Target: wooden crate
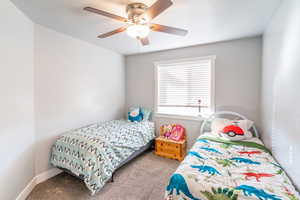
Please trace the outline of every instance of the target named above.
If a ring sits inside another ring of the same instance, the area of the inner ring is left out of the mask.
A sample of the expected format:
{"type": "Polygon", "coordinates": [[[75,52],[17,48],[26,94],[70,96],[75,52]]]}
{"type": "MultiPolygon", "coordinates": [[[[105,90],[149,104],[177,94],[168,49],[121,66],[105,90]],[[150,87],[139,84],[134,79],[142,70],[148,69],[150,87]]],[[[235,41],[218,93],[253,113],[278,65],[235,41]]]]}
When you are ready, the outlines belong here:
{"type": "Polygon", "coordinates": [[[186,154],[186,140],[178,141],[179,142],[171,140],[170,140],[160,136],[155,139],[155,154],[161,156],[173,159],[178,159],[176,160],[182,161],[184,158],[186,154]]]}

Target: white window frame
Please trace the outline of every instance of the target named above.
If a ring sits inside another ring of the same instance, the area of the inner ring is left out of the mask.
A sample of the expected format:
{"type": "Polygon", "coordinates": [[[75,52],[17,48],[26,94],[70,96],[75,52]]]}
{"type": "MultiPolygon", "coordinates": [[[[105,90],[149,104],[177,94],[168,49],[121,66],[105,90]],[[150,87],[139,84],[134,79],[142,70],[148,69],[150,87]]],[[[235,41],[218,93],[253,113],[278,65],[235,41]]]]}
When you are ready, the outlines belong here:
{"type": "Polygon", "coordinates": [[[211,114],[215,112],[215,68],[216,56],[214,55],[210,55],[212,56],[198,57],[181,59],[162,61],[154,62],[154,73],[155,85],[154,106],[154,111],[155,117],[172,118],[179,119],[194,120],[201,121],[205,117],[207,117],[200,113],[202,115],[200,116],[191,116],[185,115],[171,114],[159,113],[158,110],[158,69],[161,65],[168,64],[182,64],[186,62],[195,62],[203,60],[208,60],[208,58],[211,62],[211,89],[210,87],[211,93],[211,102],[210,113],[206,114],[211,114]]]}

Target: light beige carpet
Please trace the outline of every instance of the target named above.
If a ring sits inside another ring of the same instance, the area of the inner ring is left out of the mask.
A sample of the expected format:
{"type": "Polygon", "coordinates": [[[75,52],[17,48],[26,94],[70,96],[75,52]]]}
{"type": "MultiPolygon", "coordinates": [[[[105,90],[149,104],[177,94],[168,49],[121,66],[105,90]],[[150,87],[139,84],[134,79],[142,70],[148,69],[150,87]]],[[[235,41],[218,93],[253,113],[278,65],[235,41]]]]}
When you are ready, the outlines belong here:
{"type": "Polygon", "coordinates": [[[146,152],[117,171],[114,177],[114,182],[107,183],[104,188],[93,196],[92,197],[82,181],[72,176],[65,173],[60,174],[36,186],[26,200],[163,200],[165,186],[167,185],[169,176],[175,171],[179,164],[179,161],[172,160],[154,155],[153,152],[146,152]]]}

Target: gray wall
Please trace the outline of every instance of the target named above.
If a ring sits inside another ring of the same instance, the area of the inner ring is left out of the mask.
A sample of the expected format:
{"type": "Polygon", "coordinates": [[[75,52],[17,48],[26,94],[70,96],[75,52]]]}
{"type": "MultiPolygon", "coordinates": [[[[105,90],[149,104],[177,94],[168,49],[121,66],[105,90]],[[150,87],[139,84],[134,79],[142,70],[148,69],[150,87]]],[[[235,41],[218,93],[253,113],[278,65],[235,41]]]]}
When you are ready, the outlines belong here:
{"type": "Polygon", "coordinates": [[[300,50],[300,0],[287,0],[282,2],[282,5],[274,16],[264,35],[263,50],[262,94],[262,106],[263,138],[269,147],[271,147],[275,156],[291,177],[299,188],[300,184],[300,173],[299,169],[300,161],[300,110],[298,107],[300,100],[300,58],[299,54],[300,50]]]}
{"type": "MultiPolygon", "coordinates": [[[[151,53],[127,56],[126,59],[126,100],[127,107],[139,105],[153,109],[155,88],[154,79],[154,67],[153,62],[167,60],[203,56],[216,55],[216,110],[230,110],[242,113],[254,121],[259,125],[259,107],[260,99],[261,67],[262,41],[261,37],[254,37],[243,39],[230,41],[177,49],[151,53]]],[[[157,128],[161,123],[172,122],[182,123],[187,128],[188,140],[188,145],[191,146],[196,138],[199,134],[199,128],[201,122],[195,121],[161,118],[155,118],[157,128]]]]}
{"type": "Polygon", "coordinates": [[[58,135],[67,130],[95,122],[119,118],[123,117],[125,101],[125,80],[124,57],[116,53],[53,31],[33,23],[9,1],[1,1],[0,5],[1,11],[0,53],[1,57],[0,62],[0,155],[1,159],[0,172],[0,199],[14,200],[36,175],[49,169],[49,155],[51,146],[58,135]]]}
{"type": "Polygon", "coordinates": [[[9,1],[0,1],[0,8],[1,13],[0,22],[1,26],[0,37],[0,103],[0,193],[0,200],[14,200],[34,176],[34,114],[33,95],[34,97],[33,76],[33,23],[25,16],[9,1]]]}
{"type": "Polygon", "coordinates": [[[49,169],[49,158],[51,146],[57,137],[65,131],[92,123],[102,121],[120,118],[123,117],[125,101],[125,73],[123,56],[113,52],[88,43],[54,31],[35,24],[35,94],[36,138],[37,147],[36,164],[36,173],[38,174],[49,169]]]}

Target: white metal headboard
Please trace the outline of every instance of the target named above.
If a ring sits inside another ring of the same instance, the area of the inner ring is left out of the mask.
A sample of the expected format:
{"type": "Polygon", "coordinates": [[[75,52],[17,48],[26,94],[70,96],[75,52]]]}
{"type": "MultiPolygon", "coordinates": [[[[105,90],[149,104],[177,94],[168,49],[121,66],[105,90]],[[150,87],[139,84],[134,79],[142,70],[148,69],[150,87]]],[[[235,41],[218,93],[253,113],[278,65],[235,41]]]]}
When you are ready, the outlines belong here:
{"type": "MultiPolygon", "coordinates": [[[[230,111],[218,111],[220,112],[215,112],[215,113],[211,115],[203,121],[202,126],[201,124],[200,135],[202,135],[204,133],[205,129],[208,124],[209,122],[210,124],[212,120],[217,117],[227,116],[231,116],[231,119],[235,119],[248,120],[246,117],[238,113],[230,111]]],[[[252,129],[251,131],[254,137],[258,137],[259,138],[260,136],[254,124],[253,124],[251,128],[252,129]]],[[[225,118],[227,117],[222,117],[225,118]]]]}

